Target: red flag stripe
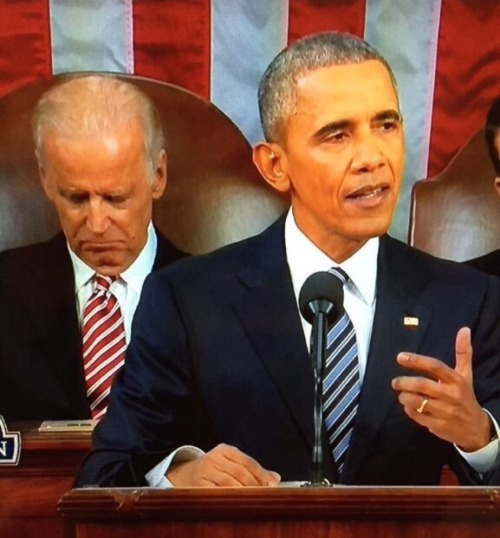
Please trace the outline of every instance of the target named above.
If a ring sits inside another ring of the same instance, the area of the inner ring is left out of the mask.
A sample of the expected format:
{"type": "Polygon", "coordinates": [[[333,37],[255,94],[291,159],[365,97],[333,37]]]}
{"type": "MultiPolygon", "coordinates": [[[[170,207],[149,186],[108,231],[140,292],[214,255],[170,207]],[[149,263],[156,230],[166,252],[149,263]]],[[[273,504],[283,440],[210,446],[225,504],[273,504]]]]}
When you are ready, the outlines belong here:
{"type": "Polygon", "coordinates": [[[498,0],[483,0],[479,2],[472,2],[468,0],[442,0],[440,28],[438,47],[435,90],[429,156],[428,175],[432,176],[441,171],[466,140],[484,124],[486,112],[492,100],[500,92],[500,4],[498,0]]]}
{"type": "Polygon", "coordinates": [[[364,33],[365,17],[365,0],[354,0],[347,2],[319,2],[312,0],[289,0],[289,43],[292,43],[301,37],[305,35],[321,31],[334,30],[348,32],[362,37],[364,33]]]}
{"type": "Polygon", "coordinates": [[[133,16],[134,20],[134,43],[135,73],[182,86],[206,98],[210,98],[210,44],[211,40],[210,21],[210,0],[169,0],[168,2],[138,1],[134,2],[133,16]]]}
{"type": "Polygon", "coordinates": [[[0,9],[1,13],[0,28],[0,96],[26,84],[50,77],[52,73],[52,63],[49,14],[49,2],[36,0],[14,0],[9,2],[3,1],[0,9]]]}

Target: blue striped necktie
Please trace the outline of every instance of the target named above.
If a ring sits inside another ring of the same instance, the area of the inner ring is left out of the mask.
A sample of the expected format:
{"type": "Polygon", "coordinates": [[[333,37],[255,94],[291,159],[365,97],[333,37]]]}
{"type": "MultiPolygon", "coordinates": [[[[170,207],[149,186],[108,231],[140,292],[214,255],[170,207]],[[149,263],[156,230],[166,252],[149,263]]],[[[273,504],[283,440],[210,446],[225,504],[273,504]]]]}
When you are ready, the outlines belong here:
{"type": "MultiPolygon", "coordinates": [[[[327,352],[323,388],[323,413],[330,446],[339,474],[342,473],[346,452],[349,446],[358,403],[360,388],[358,354],[355,331],[352,322],[345,310],[344,313],[338,322],[329,330],[327,338],[327,352]]],[[[346,285],[349,280],[348,276],[341,268],[333,268],[328,271],[336,276],[346,285]]]]}

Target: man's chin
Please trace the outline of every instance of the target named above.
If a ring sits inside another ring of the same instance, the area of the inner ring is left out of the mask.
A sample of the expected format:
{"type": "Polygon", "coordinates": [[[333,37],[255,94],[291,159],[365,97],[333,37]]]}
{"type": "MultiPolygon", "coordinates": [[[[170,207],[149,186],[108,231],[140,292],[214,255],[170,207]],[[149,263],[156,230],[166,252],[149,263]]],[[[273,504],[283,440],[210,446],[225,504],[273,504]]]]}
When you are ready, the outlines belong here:
{"type": "Polygon", "coordinates": [[[123,272],[131,265],[131,261],[122,256],[115,255],[107,253],[95,253],[90,256],[88,252],[79,257],[97,273],[106,276],[116,276],[123,272]]]}

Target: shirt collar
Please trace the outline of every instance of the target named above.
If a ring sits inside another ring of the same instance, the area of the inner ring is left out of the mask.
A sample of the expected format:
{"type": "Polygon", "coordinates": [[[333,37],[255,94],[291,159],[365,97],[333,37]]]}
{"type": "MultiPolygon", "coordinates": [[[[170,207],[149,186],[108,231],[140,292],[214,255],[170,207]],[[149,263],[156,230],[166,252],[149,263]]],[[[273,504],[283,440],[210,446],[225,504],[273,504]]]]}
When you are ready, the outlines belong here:
{"type": "Polygon", "coordinates": [[[312,274],[319,271],[328,271],[331,267],[339,266],[348,274],[361,298],[366,304],[370,305],[374,303],[376,292],[377,262],[379,246],[379,237],[371,238],[355,253],[349,258],[340,264],[335,263],[310,240],[298,227],[295,221],[292,210],[290,210],[285,220],[285,241],[287,260],[295,290],[300,290],[306,279],[312,274]]]}
{"type": "MultiPolygon", "coordinates": [[[[148,237],[145,245],[138,256],[128,269],[120,274],[120,279],[129,287],[140,294],[143,282],[146,277],[151,271],[153,266],[157,248],[157,236],[151,221],[148,226],[148,237]]],[[[67,244],[68,250],[73,267],[75,279],[75,290],[77,294],[93,277],[96,272],[90,267],[73,252],[68,243],[67,244]]]]}

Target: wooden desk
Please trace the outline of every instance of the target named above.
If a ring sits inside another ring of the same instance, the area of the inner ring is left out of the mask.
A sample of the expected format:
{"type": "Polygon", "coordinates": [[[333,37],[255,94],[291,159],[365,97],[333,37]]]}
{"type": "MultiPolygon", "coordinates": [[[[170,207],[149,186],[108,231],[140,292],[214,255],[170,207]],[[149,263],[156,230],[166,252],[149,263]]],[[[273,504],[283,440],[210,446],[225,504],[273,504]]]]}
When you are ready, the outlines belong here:
{"type": "Polygon", "coordinates": [[[90,446],[90,434],[62,433],[38,433],[38,423],[29,424],[9,424],[9,430],[21,431],[21,457],[18,467],[0,467],[0,538],[24,538],[39,537],[61,538],[66,536],[65,524],[57,510],[57,503],[61,496],[71,488],[79,463],[90,446]]]}
{"type": "Polygon", "coordinates": [[[216,489],[137,490],[131,489],[74,490],[65,495],[59,505],[62,514],[75,525],[77,538],[196,538],[200,537],[235,538],[441,538],[498,538],[500,534],[500,490],[481,488],[391,488],[334,487],[330,488],[272,488],[216,489]]]}

